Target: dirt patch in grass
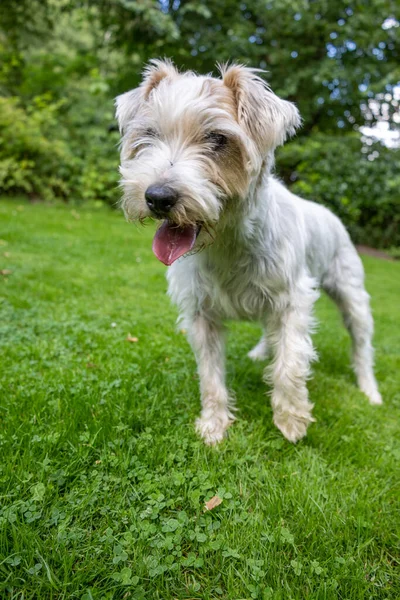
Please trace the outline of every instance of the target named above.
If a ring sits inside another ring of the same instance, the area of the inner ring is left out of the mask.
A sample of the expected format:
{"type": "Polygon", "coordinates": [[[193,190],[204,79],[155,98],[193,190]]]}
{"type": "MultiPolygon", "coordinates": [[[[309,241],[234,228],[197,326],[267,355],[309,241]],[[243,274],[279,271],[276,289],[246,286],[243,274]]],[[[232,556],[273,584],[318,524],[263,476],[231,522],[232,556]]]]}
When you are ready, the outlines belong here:
{"type": "Polygon", "coordinates": [[[371,256],[377,258],[384,259],[382,260],[394,261],[394,258],[385,252],[368,246],[362,245],[357,245],[356,247],[359,253],[359,254],[371,256]]]}

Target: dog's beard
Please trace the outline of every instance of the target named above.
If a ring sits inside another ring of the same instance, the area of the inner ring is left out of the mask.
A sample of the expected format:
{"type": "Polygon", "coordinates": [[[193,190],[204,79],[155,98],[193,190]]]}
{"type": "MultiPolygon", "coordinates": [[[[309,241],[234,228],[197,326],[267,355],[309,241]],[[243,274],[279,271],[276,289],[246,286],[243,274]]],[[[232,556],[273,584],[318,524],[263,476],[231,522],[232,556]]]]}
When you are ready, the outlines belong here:
{"type": "MultiPolygon", "coordinates": [[[[200,250],[203,246],[204,238],[212,237],[208,234],[215,229],[225,205],[227,196],[225,190],[217,183],[212,182],[209,177],[210,172],[193,168],[186,164],[184,169],[174,171],[167,181],[170,187],[178,191],[179,199],[169,215],[165,217],[155,234],[152,246],[153,252],[159,261],[168,266],[187,253],[200,250]],[[196,244],[200,231],[204,231],[206,235],[202,236],[202,244],[196,244]]],[[[155,217],[146,205],[145,198],[146,188],[159,178],[158,172],[154,173],[152,166],[148,167],[148,174],[145,169],[149,162],[144,165],[140,165],[140,171],[135,163],[122,166],[121,171],[123,178],[122,183],[125,191],[122,204],[126,217],[130,220],[142,220],[148,217],[155,217]]]]}

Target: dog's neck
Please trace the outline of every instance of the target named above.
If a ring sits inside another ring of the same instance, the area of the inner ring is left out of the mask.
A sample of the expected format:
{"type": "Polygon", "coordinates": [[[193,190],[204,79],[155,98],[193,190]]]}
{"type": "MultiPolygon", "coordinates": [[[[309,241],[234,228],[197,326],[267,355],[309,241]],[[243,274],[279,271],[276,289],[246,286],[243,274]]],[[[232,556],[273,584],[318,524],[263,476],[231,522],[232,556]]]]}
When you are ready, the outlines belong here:
{"type": "Polygon", "coordinates": [[[274,217],[276,210],[276,202],[269,189],[273,180],[272,170],[274,161],[272,154],[264,159],[261,169],[251,179],[246,199],[232,199],[228,207],[215,230],[215,242],[218,247],[229,247],[233,244],[239,252],[254,247],[255,240],[261,239],[258,233],[261,226],[265,234],[270,230],[269,234],[273,236],[273,229],[268,224],[274,217]]]}

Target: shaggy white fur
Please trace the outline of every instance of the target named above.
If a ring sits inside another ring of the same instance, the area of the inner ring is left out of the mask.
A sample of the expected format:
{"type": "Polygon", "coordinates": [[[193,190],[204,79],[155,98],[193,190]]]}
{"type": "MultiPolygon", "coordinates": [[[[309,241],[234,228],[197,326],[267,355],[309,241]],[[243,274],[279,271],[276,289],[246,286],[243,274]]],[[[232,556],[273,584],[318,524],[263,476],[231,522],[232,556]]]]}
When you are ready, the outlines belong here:
{"type": "Polygon", "coordinates": [[[122,133],[121,170],[124,193],[122,205],[128,218],[137,219],[153,216],[166,219],[156,238],[155,253],[170,266],[168,270],[169,294],[178,307],[198,364],[202,410],[196,425],[198,431],[207,443],[219,443],[235,415],[225,381],[223,322],[229,318],[259,321],[265,329],[261,340],[249,354],[250,358],[264,360],[270,351],[274,359],[265,371],[265,378],[272,386],[272,405],[275,424],[289,441],[295,442],[302,438],[313,419],[306,384],[315,355],[310,335],[313,326],[312,309],[321,286],[339,306],[353,341],[354,367],[359,386],[373,405],[382,403],[373,372],[372,320],[361,261],[345,229],[337,217],[324,207],[295,196],[271,175],[274,149],[301,124],[299,114],[294,105],[277,97],[255,71],[239,65],[221,67],[221,78],[197,75],[191,72],[179,73],[170,61],[154,61],[147,67],[141,87],[117,98],[117,115],[122,133]],[[155,186],[161,206],[156,210],[149,189],[155,186]]]}

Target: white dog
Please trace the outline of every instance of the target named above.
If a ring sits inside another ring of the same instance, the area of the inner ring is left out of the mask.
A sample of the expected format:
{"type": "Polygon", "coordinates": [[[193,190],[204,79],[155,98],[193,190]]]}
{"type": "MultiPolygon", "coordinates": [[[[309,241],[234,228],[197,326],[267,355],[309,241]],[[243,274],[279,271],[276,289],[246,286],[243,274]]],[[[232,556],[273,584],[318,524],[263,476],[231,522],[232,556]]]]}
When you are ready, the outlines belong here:
{"type": "Polygon", "coordinates": [[[312,309],[318,295],[317,288],[322,287],[339,306],[353,341],[354,367],[359,386],[373,405],[382,403],[373,372],[373,351],[371,343],[373,324],[361,261],[343,225],[331,212],[322,206],[296,197],[271,175],[274,162],[274,149],[299,127],[301,120],[295,105],[276,96],[254,70],[238,65],[220,67],[221,78],[197,75],[192,72],[179,73],[171,62],[154,60],[146,69],[141,87],[117,97],[117,115],[122,135],[121,170],[124,193],[122,204],[127,218],[138,220],[151,217],[163,220],[153,241],[153,252],[168,266],[169,295],[179,307],[182,320],[197,359],[202,405],[196,428],[207,443],[218,443],[234,418],[232,403],[225,382],[223,321],[227,319],[246,319],[260,322],[265,330],[260,342],[248,355],[253,359],[264,359],[270,349],[274,359],[264,375],[272,385],[272,405],[275,424],[289,441],[295,442],[306,434],[307,427],[313,420],[306,384],[315,355],[310,336],[313,324],[312,309]]]}

